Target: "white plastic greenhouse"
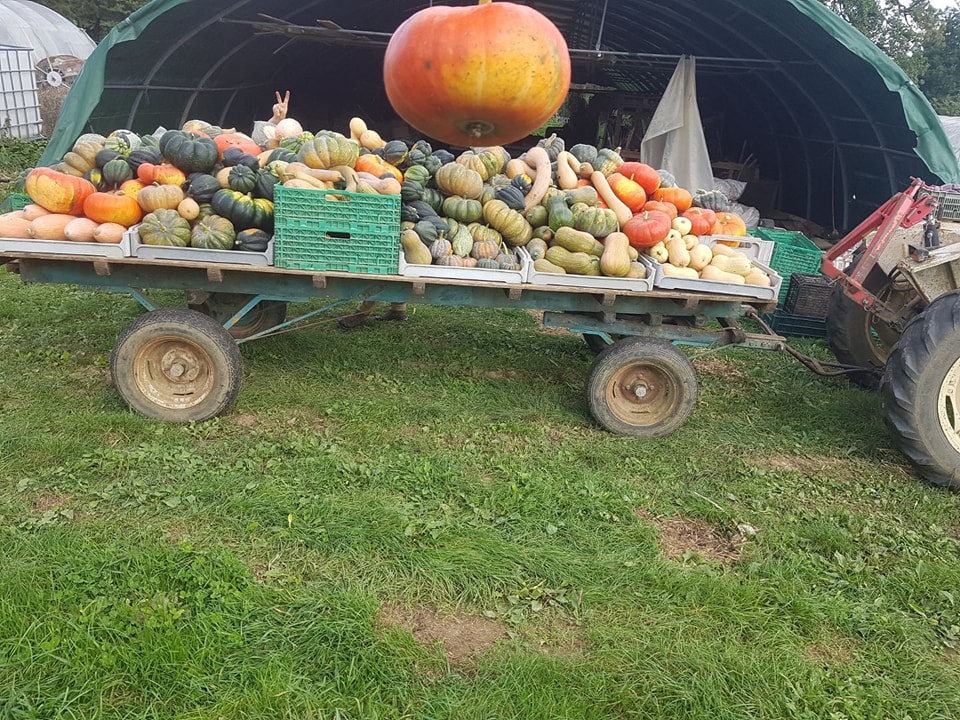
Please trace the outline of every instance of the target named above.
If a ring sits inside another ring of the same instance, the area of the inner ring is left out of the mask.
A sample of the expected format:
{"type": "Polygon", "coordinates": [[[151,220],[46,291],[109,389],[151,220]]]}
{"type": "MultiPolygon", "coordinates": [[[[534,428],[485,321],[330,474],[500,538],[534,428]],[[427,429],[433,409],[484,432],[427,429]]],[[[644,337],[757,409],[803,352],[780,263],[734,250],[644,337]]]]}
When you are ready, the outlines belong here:
{"type": "Polygon", "coordinates": [[[38,3],[27,0],[0,0],[0,131],[22,139],[36,138],[44,135],[43,96],[48,93],[57,106],[67,88],[63,87],[71,78],[61,70],[66,67],[74,72],[97,46],[85,32],[54,11],[38,3]]]}

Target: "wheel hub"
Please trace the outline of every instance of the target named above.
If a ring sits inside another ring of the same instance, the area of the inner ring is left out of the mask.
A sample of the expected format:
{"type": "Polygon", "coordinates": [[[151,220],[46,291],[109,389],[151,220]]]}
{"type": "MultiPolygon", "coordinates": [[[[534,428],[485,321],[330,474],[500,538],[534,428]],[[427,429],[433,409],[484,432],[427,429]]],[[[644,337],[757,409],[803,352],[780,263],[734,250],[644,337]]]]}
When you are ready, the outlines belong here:
{"type": "Polygon", "coordinates": [[[184,338],[163,337],[158,338],[144,346],[137,355],[134,364],[134,376],[138,389],[152,402],[167,409],[184,409],[199,405],[209,394],[215,385],[215,376],[211,359],[202,347],[184,338]]]}
{"type": "Polygon", "coordinates": [[[618,372],[616,380],[608,385],[607,400],[609,408],[617,417],[632,424],[651,425],[661,421],[665,415],[671,412],[676,393],[671,391],[671,383],[668,375],[655,366],[639,363],[624,367],[618,372]]]}
{"type": "Polygon", "coordinates": [[[960,454],[960,413],[958,389],[960,385],[960,359],[949,368],[939,389],[937,403],[937,410],[940,426],[947,440],[956,451],[960,454]]]}

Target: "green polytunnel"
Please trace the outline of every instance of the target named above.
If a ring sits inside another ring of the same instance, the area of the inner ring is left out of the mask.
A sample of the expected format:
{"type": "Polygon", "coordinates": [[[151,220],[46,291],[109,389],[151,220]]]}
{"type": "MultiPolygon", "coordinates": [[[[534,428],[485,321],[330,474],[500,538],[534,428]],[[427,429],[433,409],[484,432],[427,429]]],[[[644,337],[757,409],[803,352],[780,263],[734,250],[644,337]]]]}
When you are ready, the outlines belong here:
{"type": "MultiPolygon", "coordinates": [[[[640,0],[528,0],[559,27],[569,44],[573,66],[572,93],[553,124],[568,143],[597,141],[622,148],[627,157],[638,150],[643,131],[681,56],[696,57],[698,102],[711,159],[719,169],[749,182],[746,196],[764,212],[771,208],[811,219],[829,229],[848,229],[916,176],[932,184],[960,181],[960,167],[934,110],[899,67],[867,39],[816,0],[671,0],[670,4],[640,0]]],[[[385,138],[416,138],[418,134],[399,119],[388,104],[382,81],[382,55],[393,29],[433,0],[153,0],[113,29],[92,54],[70,92],[42,163],[55,164],[82,132],[128,128],[140,133],[179,126],[193,118],[249,132],[255,120],[269,118],[275,90],[291,90],[291,114],[309,130],[332,129],[345,132],[351,116],[361,116],[385,138]]],[[[447,5],[472,5],[476,0],[448,0],[447,5]]],[[[469,36],[452,40],[469,44],[469,36]]]]}

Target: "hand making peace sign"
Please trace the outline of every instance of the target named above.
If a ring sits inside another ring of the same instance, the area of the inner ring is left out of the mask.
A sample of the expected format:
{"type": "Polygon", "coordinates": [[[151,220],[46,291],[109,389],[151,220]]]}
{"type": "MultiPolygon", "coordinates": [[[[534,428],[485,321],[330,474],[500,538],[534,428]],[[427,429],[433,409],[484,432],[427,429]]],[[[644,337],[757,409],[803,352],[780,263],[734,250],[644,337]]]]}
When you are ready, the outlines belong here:
{"type": "Polygon", "coordinates": [[[288,89],[282,97],[279,91],[275,92],[277,103],[273,105],[273,115],[271,119],[271,123],[276,124],[287,117],[288,108],[290,96],[290,92],[288,89]]]}

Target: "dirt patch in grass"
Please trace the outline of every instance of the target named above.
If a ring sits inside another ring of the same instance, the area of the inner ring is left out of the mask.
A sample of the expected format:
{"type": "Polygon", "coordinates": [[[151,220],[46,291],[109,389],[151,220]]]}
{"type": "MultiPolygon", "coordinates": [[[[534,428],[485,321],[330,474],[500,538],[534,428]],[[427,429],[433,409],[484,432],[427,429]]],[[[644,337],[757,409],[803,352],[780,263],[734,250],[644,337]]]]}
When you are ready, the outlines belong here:
{"type": "Polygon", "coordinates": [[[38,515],[50,511],[58,510],[64,507],[69,500],[71,496],[53,491],[46,491],[38,495],[34,500],[29,511],[31,514],[38,515]]]}
{"type": "Polygon", "coordinates": [[[391,603],[383,603],[377,614],[377,622],[382,627],[394,627],[410,632],[418,643],[426,645],[441,644],[449,662],[453,665],[469,665],[474,659],[497,641],[508,636],[506,629],[499,623],[489,619],[461,613],[441,614],[431,608],[419,606],[408,608],[391,603]]]}
{"type": "Polygon", "coordinates": [[[643,508],[634,508],[634,514],[657,529],[659,537],[659,547],[665,557],[672,560],[687,559],[692,555],[697,556],[709,562],[715,562],[725,565],[732,565],[739,561],[746,538],[738,533],[727,533],[702,520],[690,520],[678,516],[666,517],[653,515],[643,508]]]}
{"type": "Polygon", "coordinates": [[[692,360],[698,374],[715,377],[727,381],[741,383],[749,381],[748,375],[742,370],[742,366],[735,361],[713,355],[707,355],[692,360]]]}
{"type": "Polygon", "coordinates": [[[778,455],[770,455],[768,456],[746,458],[746,462],[751,466],[770,470],[795,472],[800,474],[813,476],[828,473],[835,477],[851,481],[857,481],[862,477],[862,473],[853,462],[844,459],[831,457],[819,457],[815,458],[798,456],[778,455]]]}
{"type": "Polygon", "coordinates": [[[823,665],[851,664],[855,659],[855,654],[852,648],[841,644],[834,644],[828,645],[818,644],[806,648],[805,657],[808,661],[823,665]]]}

